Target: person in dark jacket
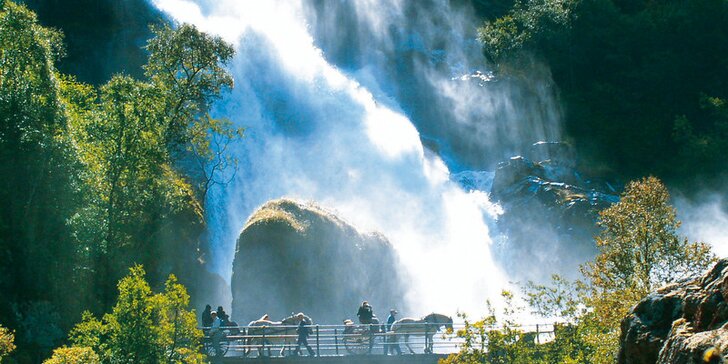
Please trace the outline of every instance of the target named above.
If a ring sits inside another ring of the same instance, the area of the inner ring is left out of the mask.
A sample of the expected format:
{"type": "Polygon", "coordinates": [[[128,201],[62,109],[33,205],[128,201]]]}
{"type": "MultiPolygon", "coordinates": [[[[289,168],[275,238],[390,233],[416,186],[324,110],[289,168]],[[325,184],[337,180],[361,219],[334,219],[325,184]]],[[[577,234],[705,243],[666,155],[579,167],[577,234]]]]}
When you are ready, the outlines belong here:
{"type": "Polygon", "coordinates": [[[365,324],[370,324],[372,323],[372,319],[374,315],[372,307],[371,307],[367,301],[363,301],[362,305],[359,308],[357,313],[360,323],[365,324]]]}
{"type": "Polygon", "coordinates": [[[305,346],[308,352],[311,357],[315,356],[314,352],[310,345],[308,344],[307,339],[311,332],[311,330],[308,326],[305,319],[301,321],[296,331],[298,335],[297,342],[297,346],[295,352],[294,350],[294,355],[300,355],[301,344],[305,346]]]}
{"type": "Polygon", "coordinates": [[[202,312],[201,319],[201,323],[203,327],[208,328],[212,326],[213,320],[211,316],[211,307],[208,303],[208,305],[206,305],[204,311],[202,312]]]}
{"type": "Polygon", "coordinates": [[[222,306],[219,306],[217,309],[217,314],[218,318],[222,321],[222,326],[229,326],[229,315],[224,311],[222,306]]]}

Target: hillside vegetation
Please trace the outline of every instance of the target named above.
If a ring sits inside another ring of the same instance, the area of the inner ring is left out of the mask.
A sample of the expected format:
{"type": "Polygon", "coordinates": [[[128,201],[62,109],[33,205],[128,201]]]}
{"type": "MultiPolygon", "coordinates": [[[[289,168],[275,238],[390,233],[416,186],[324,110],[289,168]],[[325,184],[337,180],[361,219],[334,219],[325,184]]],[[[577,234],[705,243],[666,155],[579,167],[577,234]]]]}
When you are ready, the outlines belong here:
{"type": "Polygon", "coordinates": [[[14,332],[14,361],[38,363],[50,354],[50,350],[63,342],[70,327],[81,318],[81,312],[87,309],[98,315],[108,312],[116,298],[116,284],[134,264],[144,264],[152,285],[158,288],[173,271],[187,285],[207,276],[200,262],[205,197],[209,189],[221,180],[217,179],[229,157],[216,152],[211,143],[229,143],[243,135],[224,120],[213,119],[206,115],[212,101],[233,84],[231,76],[221,67],[232,58],[233,48],[218,38],[204,34],[190,25],[154,27],[154,37],[146,44],[147,59],[140,79],[119,73],[99,87],[87,85],[59,72],[55,65],[63,54],[62,33],[40,25],[33,11],[11,1],[0,1],[0,177],[0,323],[14,332]]]}
{"type": "MultiPolygon", "coordinates": [[[[728,45],[728,2],[721,0],[624,1],[620,0],[517,0],[497,13],[478,30],[486,55],[497,64],[502,77],[525,77],[535,61],[548,64],[559,90],[566,112],[566,131],[573,140],[581,158],[581,169],[633,178],[655,173],[670,184],[695,182],[708,178],[715,183],[727,168],[723,158],[728,152],[728,45]]],[[[504,8],[504,1],[494,1],[500,10],[504,8]]]]}

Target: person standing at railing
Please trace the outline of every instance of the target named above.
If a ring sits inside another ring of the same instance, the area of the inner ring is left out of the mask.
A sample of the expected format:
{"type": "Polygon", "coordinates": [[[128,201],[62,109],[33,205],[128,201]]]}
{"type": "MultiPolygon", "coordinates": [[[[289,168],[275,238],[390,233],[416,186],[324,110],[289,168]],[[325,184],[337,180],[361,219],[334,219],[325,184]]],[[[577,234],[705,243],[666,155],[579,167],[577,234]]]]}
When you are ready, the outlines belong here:
{"type": "Polygon", "coordinates": [[[201,323],[204,328],[208,328],[211,327],[213,320],[211,316],[211,305],[207,304],[201,316],[201,323]]]}
{"type": "Polygon", "coordinates": [[[357,315],[361,324],[369,325],[369,349],[368,353],[371,354],[372,349],[374,342],[374,331],[379,332],[379,328],[372,325],[374,320],[374,315],[372,306],[367,301],[363,301],[362,305],[358,309],[357,315]]]}
{"type": "MultiPolygon", "coordinates": [[[[399,346],[398,341],[396,337],[396,333],[392,333],[389,335],[385,336],[386,338],[384,346],[384,354],[387,355],[396,351],[398,355],[402,355],[401,349],[399,346]]],[[[387,323],[385,326],[386,332],[390,332],[392,325],[396,320],[395,316],[398,312],[394,309],[390,309],[390,315],[388,316],[387,323]]]]}
{"type": "Polygon", "coordinates": [[[357,315],[361,324],[370,324],[372,323],[373,315],[374,317],[373,309],[369,304],[367,301],[363,301],[362,305],[360,306],[358,310],[357,315]]]}
{"type": "Polygon", "coordinates": [[[215,355],[215,362],[220,362],[222,357],[222,351],[221,347],[220,342],[222,338],[223,334],[221,326],[222,326],[222,320],[218,316],[217,311],[211,311],[211,315],[212,321],[210,332],[210,337],[215,355]]]}
{"type": "Polygon", "coordinates": [[[307,325],[306,320],[301,320],[298,327],[296,331],[298,335],[296,351],[295,349],[294,354],[296,356],[300,354],[301,345],[305,346],[308,352],[310,357],[316,356],[313,350],[307,341],[308,337],[311,333],[311,328],[307,325]]]}
{"type": "Polygon", "coordinates": [[[222,326],[228,326],[229,324],[229,315],[225,313],[225,312],[222,306],[218,306],[217,311],[216,310],[218,318],[222,321],[222,326]]]}

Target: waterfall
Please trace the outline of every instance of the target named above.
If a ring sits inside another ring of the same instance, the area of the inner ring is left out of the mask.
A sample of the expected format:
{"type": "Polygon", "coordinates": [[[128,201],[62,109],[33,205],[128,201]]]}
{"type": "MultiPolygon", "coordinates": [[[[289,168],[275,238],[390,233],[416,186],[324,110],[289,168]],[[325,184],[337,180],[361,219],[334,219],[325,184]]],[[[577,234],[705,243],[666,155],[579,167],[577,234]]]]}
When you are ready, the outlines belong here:
{"type": "Polygon", "coordinates": [[[474,33],[478,24],[468,4],[455,6],[448,0],[415,1],[367,0],[354,1],[154,0],[155,5],[178,21],[192,23],[204,31],[220,35],[235,45],[238,54],[229,68],[235,78],[235,88],[215,105],[214,115],[227,117],[246,129],[247,137],[233,150],[241,165],[233,181],[224,189],[212,190],[208,204],[213,269],[229,280],[236,239],[248,216],[267,200],[284,197],[316,201],[363,230],[382,231],[395,246],[411,279],[411,289],[404,294],[415,315],[433,311],[483,313],[486,299],[494,298],[509,282],[491,256],[493,224],[501,209],[489,200],[486,191],[467,191],[451,179],[451,173],[467,170],[493,170],[495,162],[518,152],[536,140],[557,140],[559,111],[547,72],[535,74],[528,82],[496,79],[487,67],[474,33]]]}

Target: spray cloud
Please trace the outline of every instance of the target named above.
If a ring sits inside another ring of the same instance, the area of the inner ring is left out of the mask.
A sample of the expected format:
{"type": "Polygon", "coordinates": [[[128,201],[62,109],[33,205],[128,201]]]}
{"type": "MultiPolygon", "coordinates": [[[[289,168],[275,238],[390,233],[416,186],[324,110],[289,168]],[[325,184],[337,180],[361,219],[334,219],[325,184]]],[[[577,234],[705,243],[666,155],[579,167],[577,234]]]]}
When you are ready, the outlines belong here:
{"type": "Polygon", "coordinates": [[[488,85],[488,73],[475,73],[475,67],[483,62],[472,34],[476,26],[466,10],[452,8],[449,1],[395,2],[374,0],[351,2],[310,1],[155,0],[155,5],[179,21],[193,23],[203,30],[222,36],[236,46],[238,54],[231,68],[237,87],[216,106],[216,112],[247,128],[247,137],[235,152],[242,165],[234,181],[224,190],[213,191],[208,202],[213,268],[228,280],[237,237],[248,216],[266,201],[284,196],[313,201],[332,208],[361,229],[382,231],[394,245],[413,280],[406,296],[415,315],[435,311],[454,313],[457,309],[476,315],[483,312],[485,299],[496,297],[509,283],[491,259],[491,224],[501,210],[482,192],[466,192],[450,179],[450,168],[461,166],[481,168],[538,139],[558,137],[558,111],[548,88],[535,87],[524,92],[508,81],[488,85]],[[433,145],[424,146],[422,140],[433,140],[433,145]]]}

